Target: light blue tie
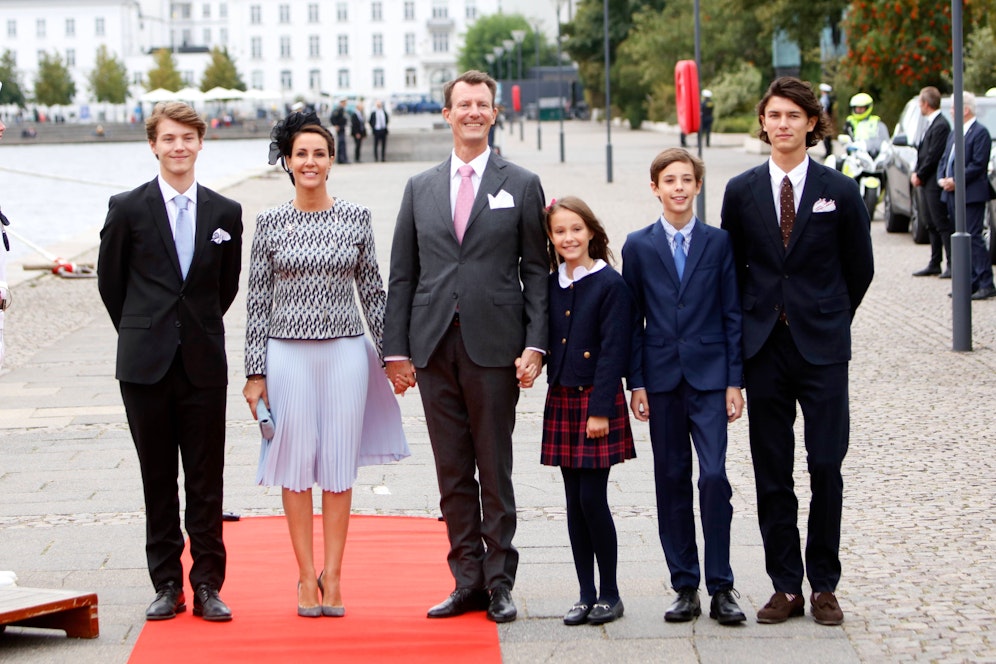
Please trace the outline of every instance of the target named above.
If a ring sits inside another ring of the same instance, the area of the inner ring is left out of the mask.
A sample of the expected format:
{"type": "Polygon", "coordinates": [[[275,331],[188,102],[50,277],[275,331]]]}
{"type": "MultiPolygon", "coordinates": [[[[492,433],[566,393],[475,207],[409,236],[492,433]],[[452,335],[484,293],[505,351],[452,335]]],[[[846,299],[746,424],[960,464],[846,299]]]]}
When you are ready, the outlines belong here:
{"type": "Polygon", "coordinates": [[[686,261],[686,255],[684,247],[684,238],[681,232],[675,234],[674,240],[675,244],[674,253],[674,259],[676,270],[680,280],[682,279],[686,261]]]}
{"type": "Polygon", "coordinates": [[[176,219],[175,244],[183,278],[186,278],[192,259],[194,251],[193,230],[193,221],[187,207],[190,198],[182,195],[178,195],[173,199],[179,210],[176,219]]]}

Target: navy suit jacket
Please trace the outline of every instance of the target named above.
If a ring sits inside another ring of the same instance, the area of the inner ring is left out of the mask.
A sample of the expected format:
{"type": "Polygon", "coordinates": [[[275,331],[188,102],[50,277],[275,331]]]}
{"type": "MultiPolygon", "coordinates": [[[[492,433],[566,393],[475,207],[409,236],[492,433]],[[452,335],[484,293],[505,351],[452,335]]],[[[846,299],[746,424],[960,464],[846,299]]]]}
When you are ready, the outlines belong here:
{"type": "MultiPolygon", "coordinates": [[[[987,176],[987,172],[992,144],[991,136],[987,128],[976,120],[965,134],[964,140],[965,154],[965,197],[966,203],[984,203],[996,196],[987,176]]],[[[947,163],[954,148],[955,131],[951,131],[945,150],[938,167],[939,177],[946,176],[947,163]]],[[[942,191],[941,196],[942,200],[946,202],[952,192],[942,191]]]]}
{"type": "Polygon", "coordinates": [[[730,233],[734,252],[743,309],[744,358],[749,359],[758,353],[770,335],[783,310],[787,317],[790,333],[802,357],[811,364],[824,365],[849,361],[851,354],[850,323],[872,279],[874,270],[869,218],[856,182],[843,174],[810,159],[799,207],[788,247],[784,247],[774,202],[768,164],[764,163],[731,179],[726,187],[722,208],[722,228],[730,233]]]}
{"type": "Polygon", "coordinates": [[[683,378],[697,391],[722,390],[743,385],[741,347],[741,311],[730,239],[726,232],[698,221],[693,228],[683,279],[679,280],[665,231],[658,220],[649,226],[629,234],[622,250],[624,278],[633,296],[637,321],[634,325],[628,385],[630,389],[644,388],[649,392],[663,392],[675,389],[683,378]]]}

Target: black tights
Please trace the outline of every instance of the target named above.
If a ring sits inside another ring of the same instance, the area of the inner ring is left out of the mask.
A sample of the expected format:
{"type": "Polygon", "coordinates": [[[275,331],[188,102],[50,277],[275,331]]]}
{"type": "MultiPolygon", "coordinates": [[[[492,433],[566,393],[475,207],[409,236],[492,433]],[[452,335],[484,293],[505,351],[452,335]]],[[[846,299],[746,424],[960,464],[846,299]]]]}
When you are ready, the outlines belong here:
{"type": "Polygon", "coordinates": [[[617,537],[611,512],[607,500],[607,488],[609,469],[571,469],[562,467],[566,498],[568,530],[580,588],[580,601],[589,605],[602,601],[614,604],[619,598],[616,573],[617,567],[617,537]],[[595,563],[597,559],[600,575],[600,595],[595,594],[595,563]]]}

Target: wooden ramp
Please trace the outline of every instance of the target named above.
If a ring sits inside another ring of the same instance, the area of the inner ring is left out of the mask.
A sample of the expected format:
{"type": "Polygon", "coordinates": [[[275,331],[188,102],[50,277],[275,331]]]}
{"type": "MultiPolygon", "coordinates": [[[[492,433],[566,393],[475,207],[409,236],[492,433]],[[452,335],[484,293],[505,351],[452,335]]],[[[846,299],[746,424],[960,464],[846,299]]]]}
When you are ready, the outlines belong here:
{"type": "Polygon", "coordinates": [[[97,594],[74,591],[9,586],[0,588],[0,632],[8,625],[65,630],[67,637],[84,638],[95,638],[99,636],[97,598],[97,594]]]}

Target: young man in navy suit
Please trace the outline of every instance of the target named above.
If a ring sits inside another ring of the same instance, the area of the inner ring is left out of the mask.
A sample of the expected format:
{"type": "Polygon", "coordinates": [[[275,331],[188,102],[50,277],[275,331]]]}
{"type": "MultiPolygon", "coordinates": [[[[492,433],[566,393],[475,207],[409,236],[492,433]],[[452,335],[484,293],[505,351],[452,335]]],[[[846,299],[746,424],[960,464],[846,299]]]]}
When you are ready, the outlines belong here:
{"type": "Polygon", "coordinates": [[[796,77],[776,78],[758,105],[759,138],[772,146],[769,161],[729,180],[722,205],[722,226],[732,238],[743,310],[743,351],[751,449],[757,491],[758,517],[764,546],[767,572],[776,591],[756,616],[759,623],[779,623],[804,614],[803,575],[807,575],[812,588],[811,610],[819,624],[838,625],[844,618],[834,593],[841,574],[839,551],[843,489],[841,466],[849,443],[848,364],[851,356],[851,321],[873,277],[873,262],[869,218],[854,180],[809,158],[806,148],[817,145],[829,127],[813,89],[796,77]],[[798,525],[798,503],[793,484],[794,427],[797,401],[805,417],[805,442],[812,495],[804,567],[798,525]]]}
{"type": "Polygon", "coordinates": [[[133,190],[111,197],[101,237],[98,261],[98,289],[118,335],[116,373],[141,470],[146,508],[148,569],[157,594],[145,613],[148,620],[169,620],[186,609],[181,558],[184,547],[177,482],[178,456],[182,458],[186,501],[185,522],[193,562],[188,576],[195,592],[193,614],[209,621],[231,621],[231,612],[218,595],[225,578],[226,552],[222,537],[222,512],[227,370],[223,316],[236,296],[241,263],[242,206],[195,182],[194,164],[203,144],[205,124],[192,107],[178,101],[158,105],[146,121],[148,142],[161,170],[157,178],[133,190]]]}
{"type": "Polygon", "coordinates": [[[671,585],[678,595],[664,615],[667,622],[686,622],[701,614],[698,590],[700,575],[693,510],[691,439],[698,456],[700,507],[705,543],[706,588],[712,597],[710,616],[723,625],[734,625],[746,620],[736,601],[733,573],[729,562],[732,490],[726,475],[727,425],[742,416],[741,316],[731,244],[727,233],[694,218],[693,204],[704,177],[704,164],[684,149],[672,148],[659,153],[650,167],[651,189],[663,206],[662,216],[651,225],[629,235],[622,251],[624,278],[634,296],[638,320],[634,327],[629,382],[632,412],[639,421],[649,421],[654,463],[660,538],[671,575],[671,585]]]}

